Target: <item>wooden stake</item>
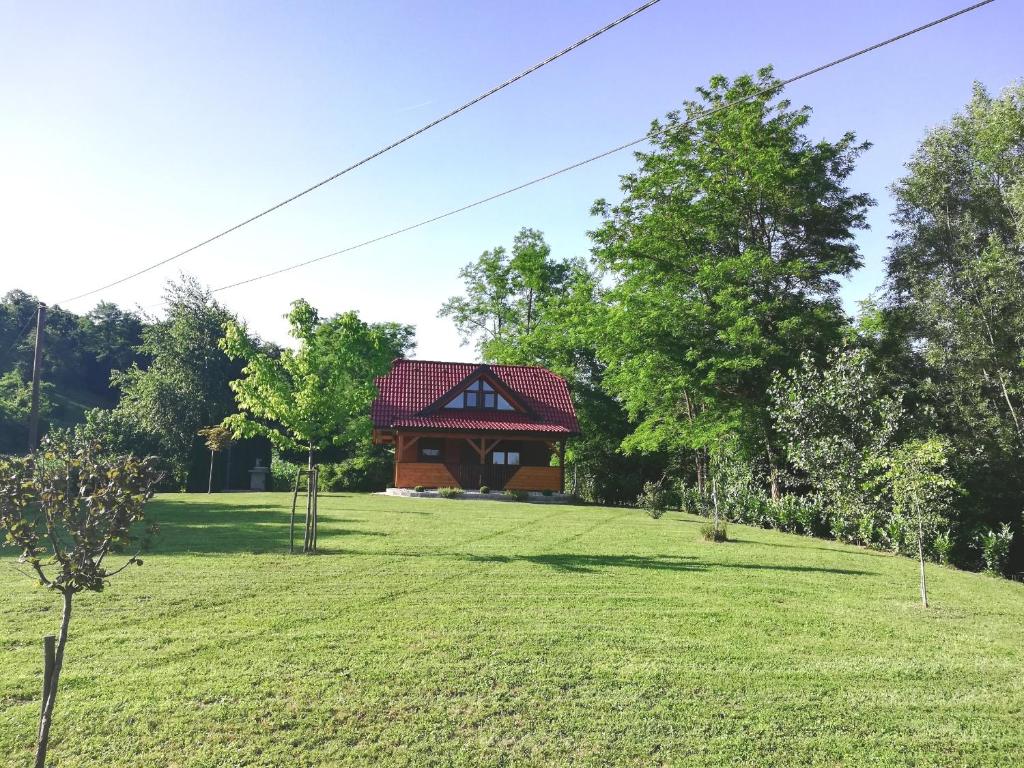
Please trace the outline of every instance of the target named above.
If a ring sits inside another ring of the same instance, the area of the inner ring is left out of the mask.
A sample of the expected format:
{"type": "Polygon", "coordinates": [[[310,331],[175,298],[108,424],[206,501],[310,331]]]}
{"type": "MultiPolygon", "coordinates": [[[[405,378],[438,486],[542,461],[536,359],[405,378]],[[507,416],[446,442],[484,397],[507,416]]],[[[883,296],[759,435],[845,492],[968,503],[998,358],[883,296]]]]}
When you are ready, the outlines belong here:
{"type": "Polygon", "coordinates": [[[289,553],[294,554],[294,538],[295,516],[299,484],[302,470],[297,468],[291,509],[290,524],[289,553]]]}

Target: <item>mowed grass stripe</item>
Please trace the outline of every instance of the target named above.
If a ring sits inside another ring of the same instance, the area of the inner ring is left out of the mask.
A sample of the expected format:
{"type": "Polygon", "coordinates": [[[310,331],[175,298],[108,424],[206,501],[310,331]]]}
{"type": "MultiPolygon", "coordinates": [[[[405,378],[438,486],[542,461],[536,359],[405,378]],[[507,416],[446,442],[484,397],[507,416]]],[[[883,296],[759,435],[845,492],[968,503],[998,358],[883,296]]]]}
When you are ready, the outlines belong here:
{"type": "MultiPolygon", "coordinates": [[[[102,595],[85,595],[78,605],[55,732],[57,765],[563,765],[998,766],[1022,764],[1022,585],[942,568],[930,569],[936,607],[926,613],[917,606],[914,561],[812,539],[731,525],[732,544],[712,545],[699,540],[696,519],[674,514],[656,521],[635,510],[339,495],[321,497],[323,555],[287,556],[287,494],[161,497],[153,510],[165,523],[155,552],[102,595]]],[[[10,571],[8,610],[0,622],[0,765],[23,765],[29,759],[37,709],[39,637],[57,626],[58,602],[10,571]]]]}

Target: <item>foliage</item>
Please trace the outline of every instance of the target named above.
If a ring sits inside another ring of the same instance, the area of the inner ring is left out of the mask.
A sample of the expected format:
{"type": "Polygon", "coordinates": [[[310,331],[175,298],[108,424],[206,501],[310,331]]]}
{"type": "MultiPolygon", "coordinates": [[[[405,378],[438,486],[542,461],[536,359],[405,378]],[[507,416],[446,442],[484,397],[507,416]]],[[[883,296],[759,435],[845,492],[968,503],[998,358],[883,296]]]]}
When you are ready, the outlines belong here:
{"type": "Polygon", "coordinates": [[[384,446],[362,445],[356,448],[354,455],[339,462],[325,464],[320,468],[319,483],[320,490],[332,492],[347,491],[351,492],[362,491],[377,491],[391,484],[393,476],[393,456],[384,446]]]}
{"type": "Polygon", "coordinates": [[[949,442],[935,436],[924,439],[914,439],[900,445],[878,462],[882,470],[875,485],[891,494],[893,514],[902,520],[906,528],[922,528],[927,551],[938,533],[948,525],[950,504],[960,490],[956,482],[949,475],[949,442]]]}
{"type": "Polygon", "coordinates": [[[375,395],[374,378],[386,372],[392,360],[411,349],[413,330],[409,327],[390,323],[366,324],[352,311],[325,320],[304,300],[294,301],[288,317],[291,335],[301,344],[298,350],[284,349],[274,356],[259,348],[237,322],[228,322],[221,346],[232,360],[244,361],[241,377],[231,382],[239,410],[223,421],[237,437],[266,436],[279,450],[308,451],[310,466],[314,460],[314,451],[332,446],[367,446],[370,437],[369,408],[375,395]]]}
{"type": "Polygon", "coordinates": [[[462,268],[459,273],[465,287],[465,295],[452,297],[443,304],[438,316],[452,318],[465,343],[476,340],[478,350],[485,359],[502,357],[497,350],[506,339],[530,335],[535,329],[544,304],[566,286],[573,264],[550,259],[550,248],[540,231],[524,228],[515,236],[511,254],[500,246],[481,254],[477,261],[462,268]]]}
{"type": "Polygon", "coordinates": [[[207,479],[207,492],[212,493],[213,487],[214,465],[215,454],[229,449],[235,441],[231,431],[223,425],[212,425],[198,430],[197,434],[204,439],[205,446],[210,451],[209,468],[207,479]]]}
{"type": "Polygon", "coordinates": [[[597,359],[596,345],[604,303],[600,275],[589,269],[582,259],[555,261],[540,231],[524,229],[515,237],[511,258],[501,246],[487,252],[459,272],[464,282],[463,295],[447,299],[439,315],[453,319],[465,343],[474,343],[483,360],[493,363],[544,366],[567,379],[581,428],[581,436],[570,441],[566,449],[567,479],[572,493],[592,501],[616,504],[633,504],[645,480],[660,476],[665,468],[661,457],[625,457],[619,449],[630,428],[622,405],[602,387],[604,364],[597,359]]]}
{"type": "Polygon", "coordinates": [[[1006,574],[1008,565],[1010,550],[1013,538],[1013,531],[1008,523],[1004,523],[999,530],[989,530],[979,535],[979,543],[981,547],[985,571],[994,574],[1006,574]]]}
{"type": "Polygon", "coordinates": [[[140,351],[151,361],[146,368],[136,364],[112,376],[112,384],[122,393],[113,417],[95,416],[89,421],[93,428],[103,427],[103,439],[127,438],[126,443],[107,443],[112,449],[128,453],[139,449],[132,438],[141,433],[145,444],[155,446],[155,453],[171,467],[174,481],[180,486],[185,482],[197,433],[201,427],[219,422],[235,410],[229,382],[239,374],[241,366],[231,361],[218,346],[224,335],[224,325],[234,317],[213,299],[211,293],[192,278],[182,277],[179,282],[168,282],[164,296],[164,318],[143,329],[140,351]]]}
{"type": "Polygon", "coordinates": [[[425,487],[421,485],[417,485],[413,490],[417,493],[423,493],[426,489],[425,487]]]}
{"type": "MultiPolygon", "coordinates": [[[[0,454],[22,454],[28,449],[28,424],[31,407],[31,385],[23,381],[17,372],[11,371],[0,376],[0,454]]],[[[52,401],[53,385],[45,382],[40,387],[40,406],[41,432],[45,432],[48,417],[53,411],[52,401]]]]}
{"type": "Polygon", "coordinates": [[[933,542],[933,546],[936,556],[937,561],[941,564],[946,565],[951,565],[954,542],[950,531],[948,530],[937,533],[933,542]]]}
{"type": "Polygon", "coordinates": [[[464,494],[462,489],[454,487],[440,487],[437,492],[441,498],[450,499],[461,498],[464,494]]]}
{"type": "Polygon", "coordinates": [[[773,375],[795,367],[803,350],[820,355],[839,341],[845,321],[838,299],[838,281],[861,264],[852,233],[865,227],[869,196],[851,193],[846,185],[856,159],[866,148],[847,133],[834,143],[807,139],[808,108],[793,110],[787,100],[776,101],[782,86],[767,68],[754,77],[714,77],[681,112],[671,112],[648,133],[654,150],[638,154],[639,169],[622,177],[623,200],[614,206],[599,199],[592,210],[604,220],[593,234],[595,259],[614,277],[598,354],[608,367],[604,383],[623,403],[636,426],[624,444],[632,451],[682,453],[714,448],[726,435],[735,435],[747,461],[760,457],[774,496],[779,493],[778,475],[785,464],[768,413],[768,390],[773,375]]]}
{"type": "MultiPolygon", "coordinates": [[[[139,316],[103,302],[81,317],[58,307],[49,307],[44,337],[41,398],[41,433],[51,426],[68,427],[84,421],[86,410],[95,406],[110,407],[116,403],[117,393],[109,387],[112,371],[125,369],[134,363],[144,364],[145,356],[136,349],[141,342],[143,321],[139,316]]],[[[14,290],[0,298],[0,453],[23,453],[27,447],[27,419],[38,299],[22,291],[14,290]]]]}
{"type": "Polygon", "coordinates": [[[486,495],[490,493],[491,491],[490,487],[486,485],[481,485],[479,489],[479,493],[486,495]]]}
{"type": "Polygon", "coordinates": [[[131,565],[143,565],[137,552],[114,568],[105,560],[136,542],[135,525],[145,519],[145,503],[150,499],[157,476],[152,461],[126,456],[111,458],[98,445],[82,442],[65,432],[54,432],[46,437],[36,457],[0,459],[0,527],[7,543],[20,551],[18,562],[29,566],[38,584],[63,596],[63,615],[55,653],[51,681],[45,693],[40,722],[36,765],[44,765],[70,622],[73,596],[83,590],[102,592],[110,578],[131,565]]]}
{"type": "Polygon", "coordinates": [[[45,439],[36,457],[0,458],[0,525],[5,533],[7,543],[22,552],[19,561],[30,565],[41,585],[64,594],[73,594],[83,590],[102,591],[109,577],[117,571],[103,565],[105,556],[138,541],[132,526],[144,518],[144,504],[151,496],[157,473],[152,460],[125,456],[111,458],[99,445],[81,441],[65,432],[54,432],[45,439]]]}
{"type": "Polygon", "coordinates": [[[892,546],[888,534],[892,529],[885,501],[871,492],[874,475],[894,442],[903,412],[901,392],[891,389],[885,381],[870,370],[871,354],[862,348],[832,352],[820,368],[808,354],[802,356],[799,367],[785,375],[775,375],[771,389],[771,412],[791,462],[829,511],[832,534],[838,539],[867,545],[892,546]]]}
{"type": "Polygon", "coordinates": [[[204,427],[198,430],[197,434],[203,438],[207,449],[213,453],[224,451],[234,442],[234,438],[230,430],[222,425],[217,425],[204,427]]]}
{"type": "Polygon", "coordinates": [[[919,417],[953,445],[951,472],[968,493],[959,501],[953,535],[962,554],[977,529],[1019,524],[1020,499],[1024,492],[1024,370],[1021,365],[1024,342],[1024,164],[1020,161],[1024,139],[1024,84],[1016,84],[994,98],[978,84],[968,105],[948,122],[930,130],[907,165],[907,174],[892,187],[896,207],[883,304],[890,337],[904,340],[897,360],[919,405],[919,417]]]}
{"type": "Polygon", "coordinates": [[[671,503],[671,496],[667,484],[663,481],[649,481],[644,484],[643,489],[637,501],[639,506],[647,512],[653,519],[659,519],[668,509],[671,503]]]}
{"type": "Polygon", "coordinates": [[[727,530],[727,526],[723,523],[716,524],[712,522],[701,523],[700,530],[701,537],[706,541],[717,542],[723,542],[728,541],[727,530]]]}
{"type": "Polygon", "coordinates": [[[503,495],[518,501],[523,501],[527,499],[529,495],[526,491],[515,489],[506,489],[503,493],[503,495]]]}

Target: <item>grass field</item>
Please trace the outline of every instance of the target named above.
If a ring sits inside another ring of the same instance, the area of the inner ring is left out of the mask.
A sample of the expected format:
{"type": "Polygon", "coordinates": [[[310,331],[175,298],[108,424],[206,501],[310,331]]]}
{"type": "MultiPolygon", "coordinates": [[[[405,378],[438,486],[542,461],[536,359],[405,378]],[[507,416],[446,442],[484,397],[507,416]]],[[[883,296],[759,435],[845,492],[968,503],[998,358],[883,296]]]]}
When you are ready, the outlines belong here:
{"type": "MultiPolygon", "coordinates": [[[[976,574],[931,567],[932,609],[918,606],[916,562],[818,540],[731,525],[729,544],[703,543],[696,519],[671,513],[657,522],[632,509],[323,495],[319,556],[287,556],[287,497],[282,494],[161,496],[152,506],[163,530],[144,566],[123,573],[106,593],[78,598],[52,739],[51,758],[55,766],[512,766],[517,765],[850,766],[1024,766],[1024,586],[976,574]]],[[[42,635],[58,629],[59,602],[4,565],[0,571],[0,766],[29,764],[38,710],[42,635]]]]}

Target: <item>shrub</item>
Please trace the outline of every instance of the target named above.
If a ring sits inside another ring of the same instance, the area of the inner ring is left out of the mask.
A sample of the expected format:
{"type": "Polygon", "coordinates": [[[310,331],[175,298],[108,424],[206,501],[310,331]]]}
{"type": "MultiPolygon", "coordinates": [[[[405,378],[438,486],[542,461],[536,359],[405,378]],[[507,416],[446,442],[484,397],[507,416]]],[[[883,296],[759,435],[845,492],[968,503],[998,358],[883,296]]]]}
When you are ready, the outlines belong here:
{"type": "Polygon", "coordinates": [[[641,493],[638,498],[638,505],[648,513],[653,519],[659,519],[667,509],[669,504],[669,496],[666,484],[662,481],[649,481],[644,484],[641,493]]]}
{"type": "Polygon", "coordinates": [[[479,489],[479,492],[484,495],[485,495],[489,494],[491,489],[486,485],[481,485],[479,489]]]}
{"type": "Polygon", "coordinates": [[[711,502],[709,495],[702,495],[696,487],[682,486],[679,491],[681,511],[700,516],[708,516],[712,513],[711,502]]]}
{"type": "Polygon", "coordinates": [[[703,539],[707,541],[718,542],[728,541],[727,536],[726,526],[724,522],[719,524],[717,529],[713,522],[708,522],[701,525],[700,532],[703,539]]]}
{"type": "Polygon", "coordinates": [[[414,487],[414,491],[418,493],[422,493],[426,490],[424,486],[420,485],[418,485],[414,487]]]}
{"type": "Polygon", "coordinates": [[[553,491],[549,490],[543,490],[542,493],[543,496],[550,497],[553,495],[553,491]]]}
{"type": "Polygon", "coordinates": [[[938,561],[945,566],[951,564],[951,556],[954,545],[950,530],[946,530],[936,536],[933,545],[938,561]]]}
{"type": "Polygon", "coordinates": [[[989,530],[978,537],[981,545],[985,571],[994,574],[1000,574],[1005,573],[1008,561],[1013,534],[1009,523],[1003,523],[999,531],[989,530]]]}
{"type": "Polygon", "coordinates": [[[522,501],[528,498],[528,494],[526,491],[510,489],[504,490],[504,495],[519,501],[522,501]]]}
{"type": "Polygon", "coordinates": [[[450,499],[460,498],[463,494],[463,489],[452,487],[443,487],[438,489],[438,493],[440,497],[450,499]]]}

